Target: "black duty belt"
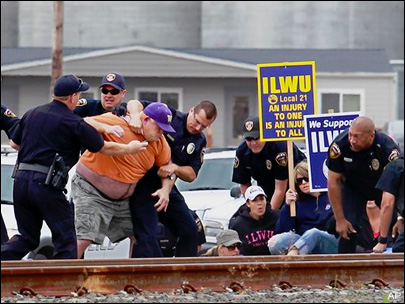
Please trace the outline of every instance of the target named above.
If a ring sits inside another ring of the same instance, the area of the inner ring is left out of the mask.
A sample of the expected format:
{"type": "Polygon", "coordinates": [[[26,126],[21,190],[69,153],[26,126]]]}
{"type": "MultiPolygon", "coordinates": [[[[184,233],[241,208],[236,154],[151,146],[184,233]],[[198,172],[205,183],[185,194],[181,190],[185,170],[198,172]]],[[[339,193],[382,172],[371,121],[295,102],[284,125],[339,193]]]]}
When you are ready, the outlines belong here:
{"type": "Polygon", "coordinates": [[[46,174],[49,172],[50,167],[45,166],[37,164],[20,163],[18,166],[18,170],[21,171],[33,171],[40,172],[46,174]]]}

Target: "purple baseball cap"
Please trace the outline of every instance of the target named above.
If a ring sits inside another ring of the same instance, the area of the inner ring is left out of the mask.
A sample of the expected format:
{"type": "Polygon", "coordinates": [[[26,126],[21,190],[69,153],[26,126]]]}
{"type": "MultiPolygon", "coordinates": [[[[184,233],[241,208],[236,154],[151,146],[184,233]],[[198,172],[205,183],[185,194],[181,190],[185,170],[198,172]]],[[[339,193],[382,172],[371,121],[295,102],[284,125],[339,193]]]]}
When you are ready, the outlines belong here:
{"type": "Polygon", "coordinates": [[[89,85],[75,75],[70,74],[68,75],[63,75],[58,78],[55,82],[54,89],[54,95],[59,97],[68,96],[73,94],[77,92],[87,91],[89,89],[89,85]]]}
{"type": "Polygon", "coordinates": [[[167,132],[174,133],[176,132],[171,125],[172,117],[172,113],[171,111],[166,104],[159,102],[154,102],[150,104],[144,109],[144,113],[155,121],[161,129],[167,132]]]}
{"type": "Polygon", "coordinates": [[[121,90],[125,90],[125,81],[124,77],[116,73],[109,73],[103,77],[102,82],[100,86],[101,87],[105,85],[110,85],[117,89],[121,90]]]}

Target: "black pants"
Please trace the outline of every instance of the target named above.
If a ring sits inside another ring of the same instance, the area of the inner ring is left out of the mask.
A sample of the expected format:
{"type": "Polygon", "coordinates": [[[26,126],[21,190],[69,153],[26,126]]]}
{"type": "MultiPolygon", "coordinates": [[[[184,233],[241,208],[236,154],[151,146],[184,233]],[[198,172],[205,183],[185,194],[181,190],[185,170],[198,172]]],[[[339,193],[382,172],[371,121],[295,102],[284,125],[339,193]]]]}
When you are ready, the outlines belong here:
{"type": "Polygon", "coordinates": [[[13,237],[6,243],[1,246],[1,260],[18,260],[22,258],[29,252],[39,246],[41,230],[44,220],[52,232],[52,241],[55,249],[54,259],[77,259],[77,243],[74,222],[74,215],[72,206],[70,205],[62,191],[56,189],[49,185],[43,184],[47,174],[30,171],[19,171],[15,177],[13,193],[14,201],[14,210],[17,223],[20,234],[13,237]]]}
{"type": "MultiPolygon", "coordinates": [[[[352,225],[357,232],[357,233],[348,233],[349,240],[339,237],[338,248],[338,253],[356,253],[356,246],[358,245],[359,237],[363,237],[362,236],[361,230],[366,228],[362,224],[363,222],[362,218],[366,213],[366,205],[368,200],[371,200],[363,195],[356,189],[354,189],[347,185],[343,183],[342,190],[342,205],[345,217],[352,225]]],[[[381,196],[373,198],[378,206],[380,206],[381,196]]]]}
{"type": "Polygon", "coordinates": [[[7,231],[2,215],[1,216],[1,244],[2,244],[8,241],[9,239],[7,232],[7,231]]]}
{"type": "Polygon", "coordinates": [[[154,205],[159,199],[150,195],[161,187],[161,181],[157,174],[156,168],[148,171],[146,175],[138,182],[135,191],[130,200],[130,206],[133,219],[134,233],[136,240],[133,250],[132,257],[161,257],[162,255],[158,240],[158,221],[165,225],[177,239],[175,252],[175,256],[182,257],[193,256],[197,256],[198,237],[197,226],[185,202],[183,197],[176,187],[173,188],[170,195],[168,208],[166,212],[162,211],[158,213],[154,205]]]}

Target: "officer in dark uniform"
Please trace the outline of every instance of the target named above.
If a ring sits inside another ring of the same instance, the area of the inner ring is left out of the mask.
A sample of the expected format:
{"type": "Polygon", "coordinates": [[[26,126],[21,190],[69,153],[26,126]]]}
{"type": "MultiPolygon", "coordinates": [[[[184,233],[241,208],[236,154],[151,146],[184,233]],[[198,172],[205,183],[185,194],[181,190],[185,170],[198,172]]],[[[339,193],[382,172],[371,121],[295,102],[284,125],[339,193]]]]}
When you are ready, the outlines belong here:
{"type": "Polygon", "coordinates": [[[72,259],[77,258],[77,246],[72,206],[68,202],[63,192],[68,177],[67,172],[78,161],[80,148],[84,147],[93,152],[107,153],[111,155],[118,154],[133,153],[129,146],[111,142],[105,142],[99,133],[81,118],[72,112],[80,96],[80,92],[88,90],[89,85],[73,75],[65,75],[58,78],[54,87],[53,101],[44,105],[31,109],[25,114],[16,128],[12,137],[14,144],[19,150],[14,186],[14,211],[20,234],[13,237],[6,243],[1,246],[1,260],[15,260],[23,258],[28,252],[36,248],[39,244],[41,227],[44,219],[51,231],[53,243],[55,250],[54,258],[65,259],[72,259]]]}
{"type": "Polygon", "coordinates": [[[78,102],[75,109],[74,108],[74,113],[82,117],[86,117],[91,116],[100,115],[107,112],[111,112],[114,107],[121,105],[122,102],[126,94],[125,85],[125,81],[124,77],[119,74],[115,73],[109,73],[103,77],[100,87],[101,96],[101,100],[89,99],[81,98],[78,102]]]}
{"type": "MultiPolygon", "coordinates": [[[[232,181],[241,184],[242,195],[251,184],[251,178],[255,179],[260,187],[264,190],[271,204],[272,209],[276,210],[279,209],[283,201],[285,193],[287,189],[288,179],[288,165],[287,144],[285,141],[269,142],[261,142],[259,138],[259,117],[250,117],[243,122],[243,136],[245,140],[237,149],[234,164],[232,181]]],[[[294,159],[294,165],[307,157],[293,144],[294,159]]]]}
{"type": "Polygon", "coordinates": [[[393,214],[395,218],[398,214],[397,221],[397,225],[399,225],[399,235],[392,247],[392,252],[404,252],[404,156],[402,151],[401,156],[397,159],[389,163],[383,172],[375,188],[382,190],[383,192],[381,205],[380,228],[379,243],[373,248],[374,252],[382,252],[386,249],[389,229],[393,214]]]}
{"type": "MultiPolygon", "coordinates": [[[[11,110],[6,107],[2,105],[1,106],[1,130],[4,130],[9,138],[11,138],[11,134],[12,134],[14,129],[17,123],[18,125],[19,119],[11,110]]],[[[2,215],[1,216],[1,244],[5,243],[9,239],[4,221],[2,215]]]]}
{"type": "MultiPolygon", "coordinates": [[[[130,205],[133,218],[134,232],[136,239],[136,244],[134,245],[132,257],[156,257],[163,256],[158,241],[158,220],[169,229],[172,234],[177,237],[175,256],[196,256],[198,243],[197,225],[186,204],[184,198],[174,185],[169,197],[169,204],[166,211],[156,212],[154,205],[157,200],[152,194],[161,187],[160,182],[160,177],[168,177],[172,179],[178,177],[186,181],[191,182],[196,178],[203,161],[203,155],[206,144],[206,139],[202,131],[214,122],[217,114],[215,105],[209,101],[202,101],[187,113],[183,113],[172,108],[173,120],[171,125],[177,133],[164,133],[171,149],[172,157],[172,164],[159,168],[153,168],[139,181],[134,193],[130,200],[130,205]]],[[[134,118],[138,114],[130,108],[136,103],[135,109],[139,109],[139,101],[129,101],[128,110],[134,118]]],[[[142,106],[146,107],[150,102],[142,100],[142,106]]]]}
{"type": "Polygon", "coordinates": [[[366,211],[366,204],[368,200],[374,200],[378,207],[380,205],[382,192],[375,187],[385,167],[389,162],[399,157],[399,147],[390,137],[383,133],[376,131],[374,123],[369,117],[358,117],[353,122],[350,128],[337,136],[330,146],[328,152],[327,165],[329,169],[328,180],[328,189],[330,201],[333,208],[336,221],[336,231],[340,235],[338,249],[338,253],[355,253],[358,236],[356,232],[361,229],[361,217],[366,211]]]}
{"type": "MultiPolygon", "coordinates": [[[[164,257],[171,257],[175,256],[176,245],[177,241],[177,237],[172,234],[168,228],[166,228],[163,224],[159,223],[160,231],[158,238],[161,250],[164,257]]],[[[197,251],[199,255],[203,244],[206,243],[206,238],[202,222],[198,216],[195,211],[189,210],[197,224],[198,240],[198,247],[197,251]]]]}

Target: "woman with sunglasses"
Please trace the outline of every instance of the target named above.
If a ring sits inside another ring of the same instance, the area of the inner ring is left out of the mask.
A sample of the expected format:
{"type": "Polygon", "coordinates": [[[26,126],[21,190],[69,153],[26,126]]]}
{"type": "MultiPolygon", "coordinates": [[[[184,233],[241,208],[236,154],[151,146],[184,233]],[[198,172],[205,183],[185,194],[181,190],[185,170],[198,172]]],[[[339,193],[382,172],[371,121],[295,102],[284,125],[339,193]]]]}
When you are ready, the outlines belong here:
{"type": "Polygon", "coordinates": [[[220,232],[216,237],[217,241],[217,245],[209,249],[206,253],[202,254],[202,256],[236,256],[240,255],[240,251],[242,243],[236,231],[231,229],[227,229],[220,232]]]}
{"type": "Polygon", "coordinates": [[[333,229],[334,225],[333,211],[329,201],[327,192],[310,192],[308,173],[308,165],[306,161],[301,161],[294,169],[294,177],[296,192],[289,189],[286,194],[286,203],[281,210],[279,219],[276,226],[276,234],[268,242],[269,249],[272,255],[282,255],[286,254],[291,255],[316,254],[330,254],[337,253],[337,246],[338,242],[336,237],[327,231],[334,233],[333,229]],[[296,217],[290,217],[290,204],[295,201],[296,203],[296,217]]]}

